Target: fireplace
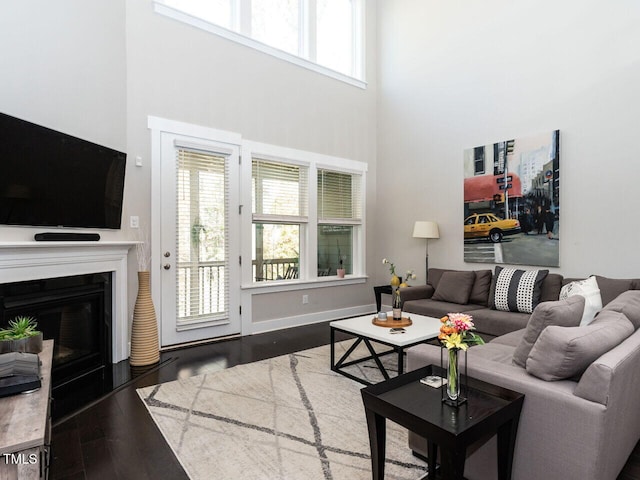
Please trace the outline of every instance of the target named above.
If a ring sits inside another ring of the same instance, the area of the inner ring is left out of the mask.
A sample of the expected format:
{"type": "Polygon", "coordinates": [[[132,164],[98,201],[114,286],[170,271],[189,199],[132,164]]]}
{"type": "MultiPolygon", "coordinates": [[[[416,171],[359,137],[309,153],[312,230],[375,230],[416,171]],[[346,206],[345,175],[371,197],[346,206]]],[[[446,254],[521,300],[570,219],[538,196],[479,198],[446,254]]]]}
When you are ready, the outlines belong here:
{"type": "Polygon", "coordinates": [[[111,364],[111,349],[112,297],[111,272],[97,273],[19,282],[0,285],[0,327],[6,326],[8,321],[18,316],[30,316],[36,319],[45,339],[54,339],[54,348],[52,375],[52,382],[54,394],[58,387],[104,369],[111,364]]]}
{"type": "MultiPolygon", "coordinates": [[[[136,242],[126,241],[100,241],[93,242],[50,242],[18,241],[0,242],[0,285],[29,283],[34,280],[36,284],[51,282],[59,287],[59,279],[87,275],[92,278],[110,277],[102,283],[105,295],[101,301],[91,291],[95,286],[83,285],[78,286],[87,296],[69,307],[65,313],[65,317],[86,318],[88,309],[92,309],[102,302],[105,314],[104,320],[94,323],[92,327],[76,327],[89,337],[94,338],[94,333],[105,334],[101,341],[91,340],[93,354],[88,354],[76,344],[72,354],[61,348],[60,368],[54,375],[54,383],[52,417],[58,418],[83,406],[107,392],[128,377],[128,363],[123,361],[129,357],[129,320],[127,276],[128,272],[128,251],[136,242]],[[101,368],[93,361],[102,359],[107,367],[101,368]],[[96,353],[93,347],[98,343],[100,353],[96,353]],[[62,361],[62,355],[69,362],[65,365],[62,361]]],[[[57,327],[55,318],[63,313],[57,313],[45,310],[45,315],[51,315],[54,331],[57,327]]],[[[60,331],[61,342],[64,337],[60,331]]]]}

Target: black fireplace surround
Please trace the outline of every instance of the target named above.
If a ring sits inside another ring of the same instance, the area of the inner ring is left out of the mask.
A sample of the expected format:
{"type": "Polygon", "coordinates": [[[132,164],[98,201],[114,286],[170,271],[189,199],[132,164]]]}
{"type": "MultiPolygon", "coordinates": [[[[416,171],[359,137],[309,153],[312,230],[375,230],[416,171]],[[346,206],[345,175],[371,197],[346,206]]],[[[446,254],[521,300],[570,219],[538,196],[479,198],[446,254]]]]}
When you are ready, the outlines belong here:
{"type": "Polygon", "coordinates": [[[69,395],[81,388],[81,384],[90,377],[104,378],[111,363],[112,295],[111,272],[18,282],[0,285],[0,327],[5,327],[12,318],[24,315],[34,317],[37,321],[39,330],[43,332],[44,339],[54,339],[54,347],[52,381],[54,404],[58,397],[69,395]]]}

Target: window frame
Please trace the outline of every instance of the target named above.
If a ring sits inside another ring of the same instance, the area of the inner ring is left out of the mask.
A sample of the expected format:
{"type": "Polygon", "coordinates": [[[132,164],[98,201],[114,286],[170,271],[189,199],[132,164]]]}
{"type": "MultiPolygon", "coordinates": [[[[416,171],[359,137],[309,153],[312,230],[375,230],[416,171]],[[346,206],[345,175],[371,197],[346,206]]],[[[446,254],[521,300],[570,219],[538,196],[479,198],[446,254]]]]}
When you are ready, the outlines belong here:
{"type": "MultiPolygon", "coordinates": [[[[304,174],[301,177],[307,185],[302,185],[298,184],[299,194],[306,193],[306,198],[302,199],[299,206],[305,211],[299,211],[297,215],[290,215],[266,213],[262,212],[256,213],[251,207],[251,227],[257,224],[268,225],[289,225],[297,226],[299,230],[299,239],[298,250],[301,252],[305,248],[307,235],[308,217],[308,187],[309,178],[308,165],[303,162],[294,161],[287,159],[253,153],[250,159],[251,165],[251,179],[252,183],[251,192],[252,198],[253,196],[253,167],[254,161],[298,167],[300,171],[305,170],[304,174]]],[[[298,270],[297,275],[303,269],[301,259],[299,258],[298,270]]],[[[255,253],[252,247],[251,258],[251,266],[253,266],[253,254],[255,253]]],[[[252,283],[258,283],[255,279],[252,273],[252,283]]],[[[268,283],[280,280],[263,280],[268,283]]],[[[288,280],[286,277],[281,280],[288,280]]],[[[251,205],[253,207],[253,198],[251,205]]]]}
{"type": "MultiPolygon", "coordinates": [[[[363,173],[337,168],[334,166],[316,165],[316,177],[321,172],[327,172],[344,175],[348,175],[352,177],[352,182],[354,177],[358,178],[359,185],[355,191],[352,184],[351,197],[353,202],[354,196],[359,194],[357,201],[359,209],[359,215],[354,215],[350,217],[318,217],[316,227],[316,236],[321,226],[343,226],[352,228],[352,249],[349,253],[351,256],[351,270],[354,274],[357,270],[356,264],[359,259],[357,252],[357,246],[362,240],[363,231],[362,233],[364,203],[363,186],[363,173]]],[[[320,204],[319,191],[316,191],[316,197],[318,205],[318,212],[320,209],[320,204]]],[[[329,276],[334,276],[334,273],[329,276]]]]}
{"type": "Polygon", "coordinates": [[[316,0],[298,0],[300,5],[299,13],[300,29],[298,37],[298,54],[293,54],[264,43],[251,37],[251,25],[250,0],[231,0],[231,29],[205,20],[166,4],[164,0],[153,0],[154,10],[157,13],[262,52],[310,70],[363,89],[367,89],[367,83],[365,77],[365,33],[366,29],[365,16],[365,0],[352,0],[353,4],[353,75],[346,74],[316,63],[316,0]]]}
{"type": "Polygon", "coordinates": [[[365,233],[366,229],[366,184],[367,164],[363,162],[251,141],[243,141],[241,157],[241,186],[242,220],[241,244],[242,257],[249,259],[242,263],[242,288],[268,288],[272,291],[285,290],[294,285],[311,283],[322,284],[350,281],[359,282],[366,277],[365,253],[366,239],[365,233]],[[298,278],[260,282],[254,281],[252,263],[253,255],[251,233],[253,224],[252,199],[252,167],[254,158],[293,164],[307,167],[308,186],[307,187],[308,201],[307,224],[301,224],[298,278]],[[359,222],[348,224],[354,225],[353,238],[353,271],[344,279],[338,280],[335,271],[329,276],[318,276],[317,267],[318,243],[318,192],[317,185],[318,173],[321,169],[360,176],[360,204],[362,217],[359,222]]]}

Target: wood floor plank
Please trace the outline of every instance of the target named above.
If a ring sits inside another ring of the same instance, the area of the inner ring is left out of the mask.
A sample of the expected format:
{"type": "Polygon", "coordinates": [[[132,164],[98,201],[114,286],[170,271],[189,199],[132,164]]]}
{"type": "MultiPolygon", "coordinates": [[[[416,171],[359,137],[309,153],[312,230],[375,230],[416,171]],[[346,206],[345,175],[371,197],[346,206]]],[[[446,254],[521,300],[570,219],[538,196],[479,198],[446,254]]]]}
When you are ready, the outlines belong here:
{"type": "Polygon", "coordinates": [[[84,478],[84,464],[82,454],[78,428],[75,419],[72,419],[59,427],[54,429],[52,433],[52,450],[51,477],[61,479],[84,478]]]}

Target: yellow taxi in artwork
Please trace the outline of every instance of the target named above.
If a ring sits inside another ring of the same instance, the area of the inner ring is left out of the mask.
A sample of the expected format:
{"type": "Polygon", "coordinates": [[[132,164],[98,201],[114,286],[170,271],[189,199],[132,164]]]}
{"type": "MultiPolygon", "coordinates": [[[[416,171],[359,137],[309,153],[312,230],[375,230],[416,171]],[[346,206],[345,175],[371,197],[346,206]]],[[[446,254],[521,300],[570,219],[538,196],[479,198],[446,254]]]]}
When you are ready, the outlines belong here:
{"type": "Polygon", "coordinates": [[[473,214],[466,218],[464,222],[464,239],[488,238],[495,243],[501,242],[504,235],[518,234],[521,230],[519,221],[514,219],[502,219],[491,213],[480,213],[478,214],[473,214]]]}

